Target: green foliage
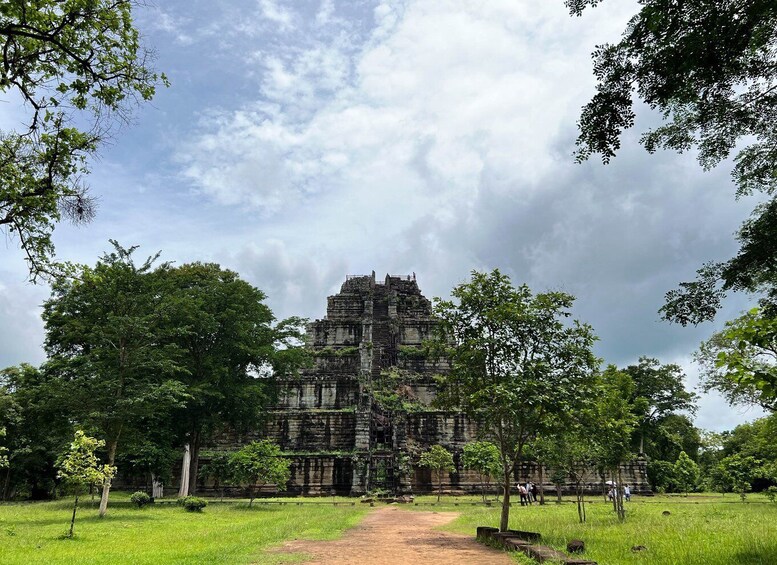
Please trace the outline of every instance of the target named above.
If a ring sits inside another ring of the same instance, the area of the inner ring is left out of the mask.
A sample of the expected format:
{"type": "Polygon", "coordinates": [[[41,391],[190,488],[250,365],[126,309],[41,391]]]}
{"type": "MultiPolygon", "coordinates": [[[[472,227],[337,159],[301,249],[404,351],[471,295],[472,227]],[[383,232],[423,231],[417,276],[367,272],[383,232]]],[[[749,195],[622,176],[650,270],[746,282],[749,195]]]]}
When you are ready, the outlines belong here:
{"type": "MultiPolygon", "coordinates": [[[[58,376],[54,384],[69,417],[80,424],[98,430],[106,440],[109,464],[114,464],[119,439],[127,429],[140,424],[144,418],[159,417],[182,405],[189,395],[179,377],[184,370],[180,362],[180,349],[174,344],[165,343],[177,329],[166,327],[170,305],[165,293],[160,292],[160,279],[168,272],[168,265],[151,268],[158,255],[147,259],[140,265],[136,265],[133,258],[136,247],[125,249],[113,240],[114,251],[103,255],[94,268],[80,265],[78,278],[57,278],[50,299],[44,304],[45,348],[49,358],[45,369],[58,376]]],[[[106,513],[109,482],[103,492],[102,516],[106,513]]]]}
{"type": "Polygon", "coordinates": [[[130,500],[133,504],[139,508],[142,508],[151,503],[151,497],[146,493],[142,491],[136,491],[130,495],[130,500]]]}
{"type": "Polygon", "coordinates": [[[231,477],[230,454],[225,452],[219,452],[210,457],[209,462],[203,466],[200,472],[204,477],[212,479],[216,490],[220,490],[221,496],[223,499],[223,488],[225,483],[229,481],[231,477]]]}
{"type": "MultiPolygon", "coordinates": [[[[773,118],[777,109],[777,60],[774,47],[777,40],[777,9],[772,1],[754,0],[745,2],[644,0],[617,43],[598,45],[593,54],[597,91],[580,115],[577,158],[579,162],[599,153],[606,164],[619,151],[622,132],[635,124],[634,99],[638,98],[662,114],[663,124],[642,134],[641,142],[650,153],[663,148],[683,152],[694,149],[703,168],[710,170],[736,153],[732,175],[738,197],[760,191],[772,195],[777,187],[777,172],[774,167],[777,129],[773,118]]],[[[738,255],[729,262],[702,266],[697,281],[682,283],[679,289],[668,292],[662,316],[683,325],[711,319],[720,307],[722,295],[729,289],[761,290],[774,288],[777,247],[774,236],[777,199],[759,206],[739,233],[741,248],[738,255]]],[[[597,0],[565,0],[572,14],[580,14],[587,5],[597,5],[597,0]]]]}
{"type": "Polygon", "coordinates": [[[438,495],[437,499],[439,503],[442,492],[442,481],[445,474],[455,471],[455,467],[452,454],[446,449],[440,445],[433,445],[430,449],[422,453],[419,459],[419,465],[430,469],[436,475],[438,486],[438,495]]]}
{"type": "Polygon", "coordinates": [[[73,442],[58,464],[59,471],[57,476],[70,486],[77,492],[91,485],[99,485],[113,477],[116,471],[115,467],[108,465],[102,465],[95,454],[96,450],[105,446],[105,442],[86,435],[83,431],[79,430],[75,434],[73,442]]]}
{"type": "Polygon", "coordinates": [[[392,367],[387,370],[382,371],[378,377],[371,380],[370,384],[373,401],[386,411],[415,412],[425,408],[417,399],[408,383],[412,381],[413,375],[396,367],[392,367]]]}
{"type": "Polygon", "coordinates": [[[686,494],[695,489],[699,479],[700,474],[698,465],[683,451],[682,451],[674,465],[674,476],[678,489],[686,494]]]}
{"type": "Polygon", "coordinates": [[[465,444],[463,448],[463,456],[462,460],[465,468],[476,471],[484,479],[498,476],[501,470],[501,465],[498,448],[492,442],[478,441],[465,444]]]}
{"type": "Polygon", "coordinates": [[[283,457],[279,446],[270,440],[252,442],[231,455],[229,463],[231,470],[231,475],[236,481],[249,487],[250,500],[249,505],[251,505],[255,496],[255,488],[261,484],[276,486],[280,490],[284,490],[290,476],[290,460],[283,457]]]}
{"type": "Polygon", "coordinates": [[[168,84],[164,75],[157,75],[149,65],[150,57],[142,46],[138,32],[133,25],[133,0],[37,0],[33,2],[5,2],[0,10],[0,42],[2,46],[2,64],[0,68],[0,92],[19,95],[26,104],[21,129],[0,132],[0,225],[17,237],[26,255],[32,278],[50,271],[54,247],[51,237],[55,225],[64,215],[76,222],[89,221],[94,214],[94,203],[81,179],[88,170],[87,162],[110,132],[113,121],[127,121],[132,105],[153,98],[157,84],[168,84]]]}
{"type": "Polygon", "coordinates": [[[59,469],[57,476],[73,489],[75,498],[69,533],[67,537],[73,537],[79,495],[83,488],[90,486],[97,486],[109,481],[116,474],[116,468],[110,465],[101,465],[95,454],[96,450],[105,446],[105,442],[86,435],[83,431],[79,430],[75,434],[74,439],[69,448],[57,465],[59,469]]]}
{"type": "Polygon", "coordinates": [[[208,504],[207,500],[194,496],[189,496],[180,498],[180,505],[184,507],[187,512],[201,512],[208,504]]]}
{"type": "Polygon", "coordinates": [[[671,461],[657,460],[649,460],[647,464],[647,471],[648,479],[652,488],[657,492],[672,492],[676,491],[677,479],[675,471],[675,466],[671,461]]]}
{"type": "Polygon", "coordinates": [[[684,384],[685,375],[680,367],[674,364],[660,365],[658,359],[640,357],[638,365],[629,365],[624,371],[631,377],[634,384],[634,389],[630,400],[636,417],[637,433],[639,437],[639,453],[644,453],[645,436],[658,427],[659,422],[674,412],[685,411],[693,413],[695,409],[695,403],[698,397],[694,393],[686,391],[684,384]]]}
{"type": "Polygon", "coordinates": [[[730,404],[756,404],[772,412],[777,411],[777,366],[774,361],[777,354],[777,319],[765,313],[762,309],[754,308],[742,316],[726,323],[725,328],[712,336],[709,340],[702,344],[695,358],[701,366],[702,386],[705,391],[716,390],[722,393],[730,404]]]}
{"type": "Polygon", "coordinates": [[[189,400],[174,414],[174,420],[181,428],[181,435],[187,434],[191,446],[190,493],[197,493],[199,450],[215,431],[227,426],[238,429],[256,427],[272,394],[272,376],[292,374],[307,361],[307,354],[301,344],[303,319],[290,318],[276,323],[272,312],[265,302],[266,294],[241,279],[238,274],[214,264],[192,263],[165,271],[161,284],[167,303],[167,317],[165,329],[170,345],[178,350],[183,371],[179,378],[185,385],[189,400]]]}
{"type": "MultiPolygon", "coordinates": [[[[534,295],[526,285],[514,287],[508,277],[495,270],[490,273],[472,272],[472,280],[452,289],[453,301],[436,300],[435,312],[441,321],[429,350],[449,358],[452,370],[441,378],[438,397],[442,406],[459,407],[479,423],[484,439],[492,441],[499,448],[504,476],[504,486],[509,490],[509,475],[527,443],[548,427],[555,417],[571,414],[592,389],[593,377],[598,362],[591,350],[595,337],[590,326],[574,321],[566,323],[574,298],[566,293],[552,292],[534,295]]],[[[501,529],[505,529],[509,514],[509,493],[505,494],[501,529]]]]}
{"type": "Polygon", "coordinates": [[[334,358],[343,358],[359,354],[359,346],[348,346],[335,348],[328,346],[319,349],[315,351],[315,356],[334,358]]]}

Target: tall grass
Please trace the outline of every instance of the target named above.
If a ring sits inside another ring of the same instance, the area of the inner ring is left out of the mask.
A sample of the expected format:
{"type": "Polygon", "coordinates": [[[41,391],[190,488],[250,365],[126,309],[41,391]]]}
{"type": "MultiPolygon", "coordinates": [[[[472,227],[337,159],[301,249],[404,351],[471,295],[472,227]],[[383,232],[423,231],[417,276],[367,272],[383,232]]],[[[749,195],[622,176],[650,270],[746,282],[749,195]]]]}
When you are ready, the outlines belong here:
{"type": "MultiPolygon", "coordinates": [[[[648,563],[652,565],[777,565],[777,504],[766,502],[765,498],[752,494],[744,504],[734,495],[723,496],[636,498],[626,504],[627,518],[625,523],[619,523],[611,505],[597,498],[587,504],[587,523],[579,524],[575,506],[571,503],[556,504],[551,501],[544,506],[512,507],[510,528],[535,531],[542,533],[544,544],[563,550],[570,539],[583,539],[586,544],[586,557],[605,565],[648,563]],[[634,546],[645,546],[645,551],[631,551],[634,546]]],[[[434,506],[435,511],[451,510],[461,512],[461,516],[445,529],[473,535],[477,525],[499,525],[499,509],[463,505],[453,506],[454,500],[449,500],[447,506],[434,506]]],[[[419,502],[428,501],[424,496],[419,502]]],[[[516,559],[526,563],[532,561],[516,559]]]]}

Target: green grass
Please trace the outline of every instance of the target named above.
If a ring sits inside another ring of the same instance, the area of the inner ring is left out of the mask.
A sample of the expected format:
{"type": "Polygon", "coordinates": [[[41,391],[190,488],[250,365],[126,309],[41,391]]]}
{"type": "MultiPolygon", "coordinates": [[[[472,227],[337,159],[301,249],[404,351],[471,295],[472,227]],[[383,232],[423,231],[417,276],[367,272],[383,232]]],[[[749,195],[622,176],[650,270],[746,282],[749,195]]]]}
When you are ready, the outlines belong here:
{"type": "Polygon", "coordinates": [[[5,564],[111,564],[130,563],[134,565],[174,563],[274,563],[301,561],[304,555],[275,554],[263,551],[287,540],[300,539],[334,539],[359,522],[367,510],[364,506],[300,505],[256,505],[211,503],[202,513],[190,513],[175,505],[156,505],[139,510],[127,502],[127,494],[112,495],[108,516],[98,519],[96,506],[88,505],[80,509],[75,523],[75,539],[61,539],[69,526],[72,498],[53,502],[8,504],[0,504],[0,563],[5,564]]]}
{"type": "MultiPolygon", "coordinates": [[[[570,501],[555,505],[552,498],[545,506],[511,507],[510,528],[541,532],[544,544],[563,550],[570,539],[583,539],[587,545],[586,557],[604,565],[647,563],[654,565],[748,565],[777,563],[777,505],[758,495],[750,495],[743,504],[736,495],[692,495],[688,497],[679,496],[635,497],[627,506],[626,523],[619,523],[609,503],[603,502],[601,497],[592,499],[587,506],[587,522],[579,525],[575,505],[570,501]],[[638,545],[646,546],[646,551],[632,552],[631,548],[638,545]],[[664,510],[672,512],[668,517],[661,514],[664,510]]],[[[450,510],[463,513],[458,519],[443,529],[473,535],[478,525],[498,526],[500,509],[468,506],[460,503],[475,499],[462,497],[458,499],[443,499],[443,505],[431,507],[420,505],[412,509],[441,511],[450,510]]],[[[416,502],[435,502],[434,497],[419,497],[416,502]]],[[[529,564],[535,561],[516,556],[516,562],[529,564]]]]}

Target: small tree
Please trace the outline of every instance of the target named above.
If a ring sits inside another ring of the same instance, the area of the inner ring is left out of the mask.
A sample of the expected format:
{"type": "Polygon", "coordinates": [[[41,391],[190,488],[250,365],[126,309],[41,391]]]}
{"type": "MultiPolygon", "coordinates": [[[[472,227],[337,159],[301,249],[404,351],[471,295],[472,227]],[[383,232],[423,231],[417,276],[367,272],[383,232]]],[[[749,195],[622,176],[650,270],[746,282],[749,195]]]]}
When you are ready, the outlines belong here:
{"type": "Polygon", "coordinates": [[[446,449],[439,445],[434,445],[427,451],[422,454],[419,461],[420,466],[428,468],[434,472],[437,480],[438,488],[438,494],[437,501],[440,501],[442,490],[442,481],[444,474],[455,470],[452,454],[446,449]]]}
{"type": "Polygon", "coordinates": [[[679,490],[687,494],[697,485],[699,478],[699,466],[682,450],[674,466],[674,474],[679,490]]]}
{"type": "Polygon", "coordinates": [[[482,496],[484,503],[486,500],[486,491],[492,478],[498,476],[501,469],[500,457],[498,448],[491,442],[478,441],[466,444],[463,449],[463,464],[465,468],[475,471],[478,475],[481,483],[482,496]]]}
{"type": "Polygon", "coordinates": [[[68,537],[73,537],[74,525],[78,504],[79,495],[84,488],[91,485],[98,485],[110,480],[115,474],[116,468],[111,465],[100,465],[94,451],[105,446],[105,441],[88,436],[84,432],[79,430],[75,434],[74,440],[58,465],[59,469],[58,477],[72,487],[75,495],[73,510],[68,537]]]}
{"type": "Polygon", "coordinates": [[[290,460],[283,457],[279,446],[270,440],[253,441],[231,455],[229,461],[232,477],[238,482],[248,486],[250,500],[248,506],[252,506],[256,487],[261,484],[269,484],[276,485],[279,490],[284,490],[286,484],[290,478],[290,460]]]}
{"type": "Polygon", "coordinates": [[[219,493],[222,501],[224,497],[224,485],[230,478],[231,473],[230,460],[230,455],[227,453],[218,453],[212,457],[208,463],[202,468],[201,473],[207,478],[211,478],[214,482],[214,487],[219,493]]]}
{"type": "Polygon", "coordinates": [[[751,456],[743,456],[739,454],[734,454],[723,459],[720,463],[721,470],[720,475],[728,478],[730,490],[739,494],[742,501],[744,501],[747,493],[752,489],[752,480],[761,465],[761,461],[751,456]]]}

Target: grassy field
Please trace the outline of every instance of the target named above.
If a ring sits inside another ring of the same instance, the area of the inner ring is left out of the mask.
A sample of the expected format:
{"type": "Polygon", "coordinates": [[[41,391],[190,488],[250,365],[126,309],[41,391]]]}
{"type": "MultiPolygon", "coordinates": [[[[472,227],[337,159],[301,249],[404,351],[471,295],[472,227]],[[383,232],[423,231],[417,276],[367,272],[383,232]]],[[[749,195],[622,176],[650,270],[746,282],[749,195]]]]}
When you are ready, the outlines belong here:
{"type": "MultiPolygon", "coordinates": [[[[368,509],[363,504],[331,506],[329,499],[287,499],[287,505],[259,505],[249,509],[246,504],[211,503],[202,514],[188,513],[176,505],[156,505],[139,511],[130,505],[124,493],[113,496],[107,519],[99,520],[95,506],[81,508],[76,525],[76,539],[61,539],[69,524],[71,501],[0,505],[0,564],[130,563],[134,564],[193,563],[275,563],[299,561],[305,556],[267,553],[266,549],[292,539],[334,539],[361,520],[368,509]]],[[[568,539],[583,539],[587,545],[586,556],[604,565],[644,563],[672,565],[777,564],[777,505],[752,494],[744,504],[734,495],[638,498],[627,504],[628,520],[623,524],[618,523],[609,504],[595,498],[588,504],[588,523],[578,524],[575,506],[570,502],[512,508],[512,528],[539,531],[545,543],[563,550],[568,539]],[[648,550],[632,553],[632,546],[643,545],[648,550]]],[[[442,504],[426,505],[435,502],[435,497],[418,497],[418,506],[401,506],[405,510],[456,511],[462,515],[445,529],[473,536],[477,525],[497,525],[499,507],[472,506],[475,497],[443,498],[442,504]]],[[[516,563],[535,563],[516,554],[516,563]]],[[[354,499],[336,499],[345,503],[354,499]]]]}
{"type": "MultiPolygon", "coordinates": [[[[586,557],[604,565],[647,563],[654,565],[733,565],[777,564],[777,505],[758,495],[749,495],[745,504],[735,495],[692,495],[688,497],[660,496],[652,498],[634,498],[627,506],[627,521],[619,524],[610,505],[600,498],[594,499],[587,506],[588,521],[579,525],[575,505],[570,501],[559,505],[552,502],[544,506],[512,507],[510,528],[541,532],[545,544],[564,550],[569,539],[582,539],[587,543],[586,557]],[[645,551],[633,552],[631,548],[640,545],[647,547],[645,551]],[[666,516],[662,514],[666,509],[672,514],[666,516]]],[[[433,506],[434,510],[450,510],[461,512],[462,516],[445,529],[471,535],[478,525],[498,525],[499,510],[465,505],[453,506],[454,500],[450,498],[445,506],[433,506]]],[[[515,561],[528,564],[536,562],[522,556],[515,561]]],[[[434,497],[422,497],[417,502],[434,502],[434,497]]],[[[421,505],[413,509],[432,509],[421,505]]]]}
{"type": "Polygon", "coordinates": [[[128,504],[126,495],[118,494],[111,502],[108,516],[102,520],[97,517],[96,506],[80,508],[76,523],[74,540],[60,538],[68,530],[72,500],[38,503],[0,504],[0,564],[111,564],[130,563],[134,565],[174,563],[274,563],[299,561],[305,556],[264,554],[264,549],[291,539],[333,539],[339,537],[344,530],[357,524],[368,510],[362,505],[353,506],[311,505],[256,505],[250,509],[245,505],[211,503],[201,514],[187,512],[177,505],[157,505],[139,510],[128,504]]]}

